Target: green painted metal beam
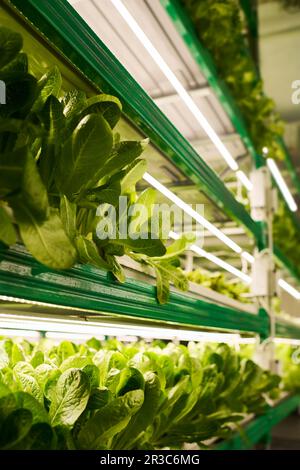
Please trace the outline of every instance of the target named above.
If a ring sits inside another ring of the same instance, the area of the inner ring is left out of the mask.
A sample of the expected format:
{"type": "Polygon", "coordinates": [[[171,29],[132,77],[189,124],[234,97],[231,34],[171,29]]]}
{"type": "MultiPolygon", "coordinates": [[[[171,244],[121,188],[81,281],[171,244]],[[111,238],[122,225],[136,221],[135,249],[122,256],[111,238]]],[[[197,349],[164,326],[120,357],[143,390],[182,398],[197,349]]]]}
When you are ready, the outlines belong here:
{"type": "Polygon", "coordinates": [[[269,328],[269,321],[267,316],[262,314],[257,315],[244,312],[231,308],[217,305],[200,299],[191,294],[187,295],[175,292],[171,292],[169,304],[159,305],[156,299],[156,289],[153,285],[133,279],[128,279],[124,284],[120,284],[108,273],[88,265],[78,265],[68,271],[51,271],[40,264],[29,255],[21,245],[10,249],[0,249],[0,295],[55,305],[65,306],[102,313],[120,315],[126,317],[156,321],[190,327],[206,328],[255,333],[264,338],[268,336],[269,328]]]}
{"type": "Polygon", "coordinates": [[[241,7],[244,12],[246,19],[248,28],[248,41],[251,54],[257,68],[259,74],[259,56],[258,33],[258,0],[240,0],[241,7]]]}
{"type": "Polygon", "coordinates": [[[178,167],[224,212],[230,217],[242,223],[255,238],[257,243],[261,244],[262,235],[259,227],[253,220],[242,204],[238,202],[215,173],[161,111],[147,93],[143,90],[109,50],[66,0],[26,0],[5,0],[4,4],[26,21],[30,26],[50,43],[62,57],[70,63],[92,83],[99,89],[106,93],[110,93],[119,97],[123,105],[125,115],[178,167]]]}
{"type": "Polygon", "coordinates": [[[237,433],[231,438],[216,445],[215,450],[244,450],[252,448],[271,432],[272,428],[278,424],[300,406],[300,395],[295,395],[285,399],[275,407],[270,407],[265,414],[254,419],[244,428],[242,433],[237,433]]]}
{"type": "Polygon", "coordinates": [[[250,31],[252,36],[256,38],[258,37],[258,21],[257,0],[240,0],[240,4],[245,14],[248,25],[248,27],[250,31]]]}

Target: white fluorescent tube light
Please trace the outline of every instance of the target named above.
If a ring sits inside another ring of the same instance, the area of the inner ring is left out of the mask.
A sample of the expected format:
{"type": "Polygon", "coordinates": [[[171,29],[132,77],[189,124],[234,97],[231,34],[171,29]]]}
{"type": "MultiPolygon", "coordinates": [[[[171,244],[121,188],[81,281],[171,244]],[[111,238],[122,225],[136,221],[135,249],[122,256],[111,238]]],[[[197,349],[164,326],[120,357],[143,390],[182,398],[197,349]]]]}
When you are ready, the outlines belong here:
{"type": "Polygon", "coordinates": [[[176,76],[167,64],[149,39],[133,17],[124,5],[121,0],[111,0],[111,2],[126,22],[136,36],[166,77],[199,123],[203,129],[219,151],[230,168],[234,171],[238,170],[238,165],[226,147],[193,100],[176,76]]]}
{"type": "MultiPolygon", "coordinates": [[[[222,268],[227,271],[243,280],[243,281],[247,283],[251,283],[251,277],[246,274],[221,259],[210,253],[206,251],[194,244],[193,244],[188,248],[193,251],[197,254],[209,260],[222,268]]],[[[176,233],[170,230],[169,235],[170,237],[176,240],[181,237],[176,233]]]]}
{"type": "Polygon", "coordinates": [[[267,159],[267,164],[280,190],[288,206],[292,212],[298,211],[297,210],[297,205],[290,191],[279,170],[274,160],[270,158],[267,159]]]}
{"type": "Polygon", "coordinates": [[[241,255],[241,256],[251,264],[255,263],[254,262],[254,257],[249,253],[245,251],[243,251],[241,255]]]}
{"type": "Polygon", "coordinates": [[[244,172],[240,170],[239,169],[236,173],[237,178],[238,178],[248,191],[249,192],[253,190],[253,185],[252,183],[244,172]]]}
{"type": "Polygon", "coordinates": [[[194,210],[191,206],[186,203],[147,172],[146,172],[142,178],[159,191],[170,200],[204,227],[208,230],[220,240],[237,253],[241,253],[242,249],[232,240],[228,237],[220,230],[212,224],[200,214],[194,210]]]}
{"type": "Polygon", "coordinates": [[[254,337],[244,337],[246,338],[240,337],[239,341],[238,339],[238,344],[254,344],[258,343],[258,339],[254,337]]]}
{"type": "Polygon", "coordinates": [[[250,284],[251,282],[251,277],[221,259],[210,253],[209,253],[196,245],[192,245],[191,244],[190,249],[199,255],[203,257],[220,266],[220,267],[243,280],[245,283],[250,284]]]}
{"type": "Polygon", "coordinates": [[[278,337],[274,338],[274,343],[279,344],[288,344],[298,346],[300,346],[300,341],[299,339],[283,338],[278,337]]]}
{"type": "Polygon", "coordinates": [[[40,333],[37,331],[32,331],[28,330],[24,331],[23,329],[10,329],[0,328],[0,336],[17,337],[27,338],[34,339],[39,339],[40,337],[40,333]]]}
{"type": "Polygon", "coordinates": [[[99,327],[91,326],[87,323],[73,323],[71,322],[65,323],[57,321],[39,321],[39,319],[35,319],[27,318],[27,321],[23,320],[21,321],[16,319],[10,320],[2,320],[2,316],[0,316],[0,328],[7,328],[29,330],[46,331],[59,332],[63,332],[71,334],[78,334],[82,333],[84,326],[84,333],[92,335],[97,334],[103,334],[99,327]]]}
{"type": "Polygon", "coordinates": [[[4,314],[0,316],[2,331],[13,331],[17,328],[21,335],[26,336],[30,327],[32,333],[32,329],[42,330],[46,332],[46,337],[50,339],[71,339],[81,340],[93,336],[101,339],[105,336],[110,336],[123,337],[127,336],[142,337],[152,339],[159,339],[189,341],[197,341],[238,343],[244,340],[239,334],[233,333],[227,333],[207,332],[192,330],[185,330],[170,328],[150,327],[146,325],[118,325],[96,322],[69,320],[65,321],[40,319],[39,317],[34,317],[30,320],[24,321],[24,316],[17,317],[13,315],[4,314]],[[4,316],[5,320],[1,320],[4,316]]]}
{"type": "Polygon", "coordinates": [[[278,281],[278,285],[292,296],[296,299],[299,300],[300,300],[300,292],[284,280],[283,279],[279,279],[278,281]]]}
{"type": "MultiPolygon", "coordinates": [[[[46,332],[46,335],[45,335],[47,339],[65,340],[74,341],[80,341],[84,342],[91,338],[91,335],[84,333],[76,333],[56,332],[46,332]]],[[[105,336],[97,335],[97,339],[100,340],[104,340],[105,336]]]]}

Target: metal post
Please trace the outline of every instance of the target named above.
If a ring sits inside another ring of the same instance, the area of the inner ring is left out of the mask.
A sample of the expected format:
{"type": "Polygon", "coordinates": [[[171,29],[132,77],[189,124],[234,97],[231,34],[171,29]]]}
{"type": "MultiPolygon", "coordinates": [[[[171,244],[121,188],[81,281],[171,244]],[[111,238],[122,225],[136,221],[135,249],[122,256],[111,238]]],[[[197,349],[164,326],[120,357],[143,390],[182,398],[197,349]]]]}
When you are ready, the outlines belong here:
{"type": "Polygon", "coordinates": [[[267,167],[263,166],[253,171],[251,175],[251,179],[253,184],[253,190],[251,191],[250,198],[252,217],[257,221],[263,224],[267,243],[267,248],[261,251],[256,251],[252,272],[252,294],[257,297],[259,302],[266,311],[269,317],[270,325],[269,337],[261,351],[268,356],[268,366],[274,372],[276,372],[277,366],[275,359],[275,353],[273,340],[276,332],[276,318],[272,308],[272,298],[275,292],[275,271],[273,257],[273,227],[274,205],[274,198],[270,174],[267,167]]]}
{"type": "Polygon", "coordinates": [[[185,266],[185,270],[186,272],[190,272],[193,271],[193,259],[194,261],[193,253],[190,251],[189,250],[186,254],[185,266]]]}

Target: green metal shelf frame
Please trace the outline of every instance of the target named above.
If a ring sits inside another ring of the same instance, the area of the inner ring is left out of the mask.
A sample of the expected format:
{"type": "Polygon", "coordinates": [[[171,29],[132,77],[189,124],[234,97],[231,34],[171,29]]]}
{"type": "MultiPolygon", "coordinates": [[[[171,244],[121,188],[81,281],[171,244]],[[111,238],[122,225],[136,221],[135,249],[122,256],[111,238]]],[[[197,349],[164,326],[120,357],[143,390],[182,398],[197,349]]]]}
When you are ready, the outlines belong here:
{"type": "Polygon", "coordinates": [[[249,233],[253,235],[258,245],[263,246],[264,242],[261,226],[256,223],[242,205],[234,197],[217,175],[205,162],[156,105],[146,92],[142,89],[108,49],[66,0],[26,0],[5,0],[4,4],[14,13],[20,17],[52,46],[56,51],[95,87],[102,91],[119,97],[123,105],[125,115],[131,121],[171,160],[180,168],[182,172],[194,182],[201,191],[205,192],[214,203],[227,215],[243,224],[249,233]]]}
{"type": "MultiPolygon", "coordinates": [[[[159,0],[172,20],[174,25],[190,51],[195,61],[200,68],[210,86],[214,91],[224,109],[227,113],[233,125],[241,137],[243,142],[250,154],[254,163],[257,168],[265,165],[265,160],[261,155],[257,154],[243,118],[237,105],[226,85],[219,77],[211,55],[199,40],[197,36],[192,22],[186,13],[178,0],[159,0]]],[[[292,164],[291,158],[282,138],[279,142],[285,154],[285,161],[292,178],[294,184],[300,195],[300,182],[296,172],[292,164]]],[[[291,274],[296,280],[300,281],[297,271],[290,261],[275,247],[274,254],[287,268],[291,274]]],[[[292,212],[291,216],[298,227],[299,222],[292,212]]]]}
{"type": "Polygon", "coordinates": [[[264,439],[268,440],[272,428],[278,424],[300,406],[300,395],[295,395],[285,399],[276,406],[270,407],[264,415],[256,417],[256,418],[243,428],[243,433],[236,434],[231,438],[222,442],[213,448],[217,450],[245,450],[253,448],[253,447],[264,439]]]}
{"type": "Polygon", "coordinates": [[[0,296],[4,296],[56,305],[88,310],[96,312],[133,318],[163,322],[181,326],[214,329],[229,331],[246,332],[260,335],[263,340],[269,333],[269,318],[263,310],[257,315],[212,303],[195,297],[191,294],[187,295],[171,291],[170,300],[166,305],[159,305],[156,298],[156,287],[146,282],[128,278],[124,284],[120,284],[111,274],[88,265],[78,265],[67,271],[57,271],[49,270],[38,262],[19,244],[10,249],[0,248],[0,296]]]}
{"type": "Polygon", "coordinates": [[[252,35],[256,38],[258,37],[258,17],[257,10],[256,5],[257,7],[257,2],[252,0],[240,0],[240,5],[243,10],[247,20],[248,27],[252,35]]]}
{"type": "MultiPolygon", "coordinates": [[[[257,334],[263,339],[269,336],[270,323],[266,312],[262,310],[256,315],[217,305],[188,295],[172,292],[169,304],[163,306],[157,304],[155,286],[133,279],[128,279],[125,284],[120,284],[108,273],[87,265],[79,265],[68,271],[55,272],[47,269],[32,258],[22,247],[18,246],[8,250],[0,247],[0,295],[45,303],[89,310],[101,313],[120,315],[127,317],[151,320],[184,326],[246,332],[257,334]]],[[[118,96],[124,104],[125,115],[155,143],[157,147],[177,164],[183,171],[204,188],[220,207],[237,213],[237,217],[255,237],[258,245],[263,246],[263,230],[260,224],[254,222],[242,205],[238,203],[220,180],[158,108],[153,101],[134,80],[68,3],[64,0],[54,0],[50,2],[43,0],[5,0],[4,4],[11,14],[15,15],[41,36],[62,57],[75,68],[78,74],[85,77],[93,86],[107,93],[112,93],[118,96]]]]}
{"type": "MultiPolygon", "coordinates": [[[[154,285],[128,278],[124,284],[120,284],[110,273],[88,265],[79,265],[67,271],[56,271],[48,269],[39,263],[20,244],[8,249],[0,246],[0,296],[22,299],[32,302],[42,302],[50,305],[68,307],[101,313],[121,316],[125,318],[166,322],[171,325],[182,326],[189,328],[202,328],[258,334],[262,341],[269,336],[270,328],[269,317],[264,309],[260,309],[257,315],[212,303],[193,296],[175,292],[171,292],[169,303],[165,305],[159,305],[156,298],[156,289],[154,285]]],[[[276,322],[276,334],[280,337],[300,339],[300,327],[284,322],[278,318],[276,322]]]]}

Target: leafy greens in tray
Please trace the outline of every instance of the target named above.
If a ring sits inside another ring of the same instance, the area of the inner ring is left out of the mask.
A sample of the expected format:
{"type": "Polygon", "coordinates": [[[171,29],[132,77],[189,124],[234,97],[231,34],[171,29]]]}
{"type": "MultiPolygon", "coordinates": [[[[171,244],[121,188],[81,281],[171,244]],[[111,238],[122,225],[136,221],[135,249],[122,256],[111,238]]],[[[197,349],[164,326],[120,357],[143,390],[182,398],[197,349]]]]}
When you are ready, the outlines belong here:
{"type": "Polygon", "coordinates": [[[116,97],[105,94],[87,97],[84,92],[75,89],[65,93],[62,88],[62,78],[56,66],[38,79],[29,72],[27,55],[22,50],[22,36],[2,26],[0,32],[0,79],[6,85],[6,104],[0,105],[0,241],[9,246],[21,240],[32,255],[50,269],[69,269],[77,262],[88,263],[112,272],[121,283],[125,280],[124,272],[117,258],[126,254],[145,264],[149,264],[157,273],[157,296],[160,303],[168,301],[170,280],[179,288],[187,291],[188,281],[176,262],[178,254],[184,250],[187,244],[185,236],[166,249],[159,232],[150,237],[151,210],[144,220],[128,216],[131,205],[137,202],[150,205],[155,202],[155,190],[148,188],[138,196],[136,192],[136,184],[146,170],[146,161],[140,158],[148,141],[125,141],[114,129],[122,114],[122,105],[116,97]],[[97,228],[106,213],[97,214],[97,207],[115,207],[117,218],[115,234],[104,239],[97,235],[97,228]],[[127,225],[140,225],[147,236],[135,239],[120,236],[120,223],[125,217],[127,225]],[[127,196],[126,210],[121,211],[119,200],[120,195],[127,196]]]}
{"type": "Polygon", "coordinates": [[[94,338],[83,344],[77,345],[65,340],[56,345],[45,339],[33,344],[25,340],[13,340],[4,338],[0,343],[0,449],[141,449],[180,448],[186,443],[197,443],[202,445],[205,440],[214,437],[227,437],[232,431],[232,425],[240,421],[249,413],[261,414],[270,406],[267,400],[278,397],[280,377],[263,370],[250,359],[243,358],[232,348],[225,344],[209,345],[190,343],[186,346],[156,341],[147,344],[142,342],[124,344],[114,339],[101,342],[94,338]]]}

